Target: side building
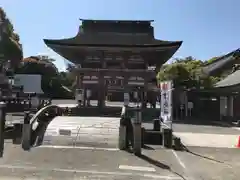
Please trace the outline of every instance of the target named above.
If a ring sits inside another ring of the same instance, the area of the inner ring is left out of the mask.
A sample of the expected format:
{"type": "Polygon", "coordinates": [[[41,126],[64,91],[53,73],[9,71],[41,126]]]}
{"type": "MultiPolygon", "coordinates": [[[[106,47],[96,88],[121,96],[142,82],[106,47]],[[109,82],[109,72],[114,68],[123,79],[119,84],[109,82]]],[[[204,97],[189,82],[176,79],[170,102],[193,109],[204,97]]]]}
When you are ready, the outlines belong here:
{"type": "Polygon", "coordinates": [[[230,74],[224,78],[220,81],[216,83],[214,87],[209,89],[198,89],[189,91],[187,99],[194,103],[194,107],[192,115],[198,118],[209,120],[232,119],[239,119],[240,115],[239,107],[240,103],[240,94],[239,96],[240,88],[240,71],[239,67],[240,61],[240,49],[237,49],[218,58],[212,62],[207,64],[203,68],[203,72],[209,75],[215,76],[219,76],[226,73],[230,74]]]}

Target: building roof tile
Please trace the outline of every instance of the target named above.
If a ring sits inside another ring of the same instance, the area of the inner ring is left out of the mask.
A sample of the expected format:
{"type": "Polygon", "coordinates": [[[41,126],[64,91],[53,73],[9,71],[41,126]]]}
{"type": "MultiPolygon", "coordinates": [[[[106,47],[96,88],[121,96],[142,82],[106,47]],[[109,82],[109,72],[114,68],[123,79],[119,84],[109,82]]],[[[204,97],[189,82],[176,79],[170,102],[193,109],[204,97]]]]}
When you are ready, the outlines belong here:
{"type": "Polygon", "coordinates": [[[225,87],[234,86],[240,84],[240,70],[238,70],[236,71],[225,78],[217,83],[216,83],[215,87],[225,87]]]}

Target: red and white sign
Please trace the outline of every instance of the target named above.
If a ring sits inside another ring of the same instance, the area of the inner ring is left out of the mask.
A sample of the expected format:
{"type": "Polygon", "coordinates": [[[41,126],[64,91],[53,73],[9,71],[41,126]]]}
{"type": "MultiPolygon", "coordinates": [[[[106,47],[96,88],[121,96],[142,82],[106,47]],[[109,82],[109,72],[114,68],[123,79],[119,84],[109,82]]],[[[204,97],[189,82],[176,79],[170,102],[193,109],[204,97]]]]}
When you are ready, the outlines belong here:
{"type": "Polygon", "coordinates": [[[172,89],[173,91],[172,86],[172,81],[165,81],[160,83],[161,91],[161,118],[163,119],[164,123],[170,123],[171,125],[172,119],[172,89]]]}

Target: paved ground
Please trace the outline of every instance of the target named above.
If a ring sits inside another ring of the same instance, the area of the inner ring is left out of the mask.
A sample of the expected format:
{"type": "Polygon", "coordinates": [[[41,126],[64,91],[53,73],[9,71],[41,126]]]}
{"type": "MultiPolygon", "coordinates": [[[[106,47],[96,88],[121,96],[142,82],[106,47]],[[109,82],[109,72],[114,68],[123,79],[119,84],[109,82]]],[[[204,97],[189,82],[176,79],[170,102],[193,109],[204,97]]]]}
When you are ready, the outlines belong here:
{"type": "MultiPolygon", "coordinates": [[[[182,132],[193,133],[210,134],[222,134],[239,135],[240,131],[239,132],[240,128],[236,127],[226,127],[215,125],[199,125],[187,124],[173,123],[173,130],[176,132],[182,132]]],[[[143,123],[144,125],[147,129],[151,129],[153,128],[153,124],[151,123],[143,123]]]]}
{"type": "Polygon", "coordinates": [[[240,127],[233,127],[233,129],[240,131],[240,127]]]}
{"type": "Polygon", "coordinates": [[[13,145],[9,143],[5,143],[5,152],[4,156],[0,161],[0,180],[3,179],[9,180],[14,179],[45,179],[99,179],[109,180],[116,179],[148,180],[157,179],[166,179],[211,180],[240,180],[240,153],[239,149],[233,148],[217,148],[221,142],[225,142],[229,146],[228,142],[235,143],[225,137],[234,136],[238,136],[240,130],[221,127],[180,124],[173,124],[174,130],[188,146],[188,152],[179,152],[163,149],[159,146],[155,146],[149,150],[143,150],[143,156],[137,157],[126,152],[120,151],[117,148],[118,129],[119,123],[117,118],[104,118],[104,120],[98,117],[81,117],[83,118],[69,117],[67,119],[63,117],[57,117],[49,125],[44,138],[43,146],[32,148],[30,152],[25,152],[18,146],[13,145]],[[208,148],[212,144],[217,147],[208,148]],[[206,141],[206,145],[201,143],[206,141]]]}
{"type": "Polygon", "coordinates": [[[209,125],[210,126],[205,125],[201,125],[181,124],[173,124],[174,135],[180,137],[185,146],[189,146],[208,147],[213,147],[232,148],[236,148],[239,139],[240,133],[239,129],[228,127],[224,127],[209,125]]]}
{"type": "Polygon", "coordinates": [[[240,178],[240,174],[239,170],[240,166],[240,153],[239,149],[235,149],[215,148],[208,148],[190,147],[192,148],[188,148],[190,152],[189,153],[185,152],[178,152],[179,161],[183,161],[182,162],[185,166],[184,168],[188,175],[194,179],[198,180],[202,179],[207,180],[218,180],[229,179],[233,180],[238,179],[240,178]]]}
{"type": "Polygon", "coordinates": [[[119,118],[103,117],[73,117],[75,116],[70,117],[58,116],[52,120],[47,129],[44,138],[44,145],[60,145],[65,146],[63,145],[80,146],[103,147],[112,147],[116,148],[117,147],[119,128],[119,118]]]}
{"type": "Polygon", "coordinates": [[[226,134],[235,135],[240,135],[240,131],[236,129],[228,127],[223,127],[215,125],[201,125],[183,124],[178,124],[174,123],[173,126],[174,131],[179,132],[190,132],[206,134],[223,134],[228,135],[226,134]]]}
{"type": "MultiPolygon", "coordinates": [[[[173,127],[174,135],[181,138],[182,143],[186,146],[208,147],[236,148],[236,146],[238,143],[240,135],[240,128],[213,126],[215,125],[199,125],[185,124],[173,123],[173,127]]],[[[144,123],[144,127],[148,129],[152,129],[153,127],[154,126],[150,123],[144,123]]]]}
{"type": "MultiPolygon", "coordinates": [[[[73,148],[75,149],[40,148],[36,148],[27,153],[16,147],[7,144],[6,148],[7,152],[2,160],[0,160],[0,172],[1,176],[8,176],[21,177],[26,176],[34,178],[40,177],[43,179],[71,179],[75,178],[82,179],[134,179],[143,179],[182,179],[177,175],[171,171],[169,166],[163,163],[159,163],[157,166],[153,164],[149,158],[142,159],[126,152],[106,150],[88,150],[73,148]]],[[[160,150],[158,157],[163,161],[169,161],[169,163],[173,164],[172,168],[180,173],[183,173],[181,167],[177,162],[172,152],[171,151],[160,150]]]]}
{"type": "Polygon", "coordinates": [[[174,132],[174,135],[181,138],[181,142],[186,146],[208,147],[229,148],[237,148],[237,146],[239,139],[239,135],[233,135],[215,134],[211,134],[193,133],[182,133],[174,132]]]}
{"type": "Polygon", "coordinates": [[[235,149],[197,148],[191,148],[192,153],[184,152],[179,152],[158,148],[154,150],[143,150],[143,157],[138,157],[123,151],[118,151],[114,149],[98,149],[70,148],[55,148],[51,147],[37,148],[32,149],[30,152],[24,152],[18,147],[8,144],[6,144],[4,157],[0,161],[0,180],[5,178],[6,180],[17,179],[32,179],[87,179],[91,180],[100,179],[110,179],[108,180],[117,179],[117,180],[124,179],[142,180],[165,179],[171,180],[172,179],[179,180],[183,179],[194,180],[227,180],[239,180],[240,176],[239,168],[240,168],[240,151],[235,149]]]}

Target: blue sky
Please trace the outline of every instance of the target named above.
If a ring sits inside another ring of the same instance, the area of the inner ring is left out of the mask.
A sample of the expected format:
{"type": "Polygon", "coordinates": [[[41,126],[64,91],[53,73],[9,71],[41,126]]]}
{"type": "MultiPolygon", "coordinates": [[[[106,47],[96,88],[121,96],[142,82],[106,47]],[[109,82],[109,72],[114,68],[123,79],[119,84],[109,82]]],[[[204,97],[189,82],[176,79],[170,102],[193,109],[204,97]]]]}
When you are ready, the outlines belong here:
{"type": "Polygon", "coordinates": [[[0,4],[4,9],[14,25],[16,32],[19,33],[23,47],[25,57],[32,55],[42,54],[50,56],[57,59],[56,64],[60,70],[64,69],[65,64],[62,58],[44,45],[42,38],[56,39],[75,36],[80,24],[79,18],[100,19],[123,19],[146,20],[156,20],[153,24],[155,28],[155,37],[159,39],[168,40],[184,40],[183,45],[173,57],[181,57],[192,56],[201,60],[206,60],[214,56],[220,55],[231,51],[240,48],[240,23],[239,19],[240,15],[239,10],[240,4],[240,0],[67,0],[42,0],[38,1],[28,0],[1,0],[0,4]]]}

